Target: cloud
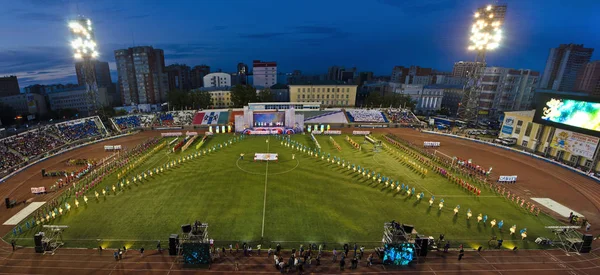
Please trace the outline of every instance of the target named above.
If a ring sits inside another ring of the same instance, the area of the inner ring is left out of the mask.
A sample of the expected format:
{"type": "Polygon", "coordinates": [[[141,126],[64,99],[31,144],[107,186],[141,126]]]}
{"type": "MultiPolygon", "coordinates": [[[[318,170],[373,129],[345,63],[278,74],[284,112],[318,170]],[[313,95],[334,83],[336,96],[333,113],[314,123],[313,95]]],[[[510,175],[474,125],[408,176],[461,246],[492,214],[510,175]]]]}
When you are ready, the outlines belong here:
{"type": "Polygon", "coordinates": [[[254,39],[269,39],[286,35],[289,33],[277,32],[264,32],[264,33],[245,34],[239,35],[243,38],[254,39]]]}
{"type": "Polygon", "coordinates": [[[36,83],[46,83],[54,81],[57,79],[64,79],[73,78],[75,73],[74,68],[74,63],[69,49],[60,47],[39,47],[24,47],[16,49],[0,49],[0,75],[17,75],[21,88],[36,83]]]}
{"type": "Polygon", "coordinates": [[[289,31],[285,32],[269,32],[249,34],[243,34],[239,36],[247,39],[269,39],[281,37],[294,38],[292,39],[303,41],[309,39],[317,39],[339,38],[346,37],[348,34],[340,30],[339,28],[330,26],[307,25],[292,27],[289,31]]]}

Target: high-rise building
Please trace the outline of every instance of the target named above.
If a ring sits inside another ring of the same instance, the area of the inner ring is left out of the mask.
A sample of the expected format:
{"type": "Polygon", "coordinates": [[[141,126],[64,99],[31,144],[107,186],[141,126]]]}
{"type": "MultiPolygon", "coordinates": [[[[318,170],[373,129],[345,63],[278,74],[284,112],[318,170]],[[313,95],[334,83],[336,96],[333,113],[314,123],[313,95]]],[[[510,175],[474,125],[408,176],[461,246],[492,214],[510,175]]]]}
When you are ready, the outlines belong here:
{"type": "Polygon", "coordinates": [[[174,90],[179,90],[186,91],[191,89],[191,71],[190,67],[184,64],[173,64],[166,67],[165,70],[167,74],[169,91],[174,90]]]}
{"type": "Polygon", "coordinates": [[[230,87],[232,84],[231,79],[231,75],[227,73],[218,72],[216,73],[212,73],[205,75],[203,80],[204,86],[205,88],[212,87],[230,87]]]}
{"type": "Polygon", "coordinates": [[[204,65],[199,65],[194,67],[193,67],[190,73],[191,83],[191,89],[195,89],[203,87],[203,77],[210,73],[210,66],[204,65]]]}
{"type": "Polygon", "coordinates": [[[140,104],[157,104],[166,100],[166,94],[168,90],[168,80],[164,64],[164,52],[160,49],[155,49],[150,46],[141,46],[132,48],[116,50],[115,55],[118,73],[118,83],[123,105],[140,104]]]}
{"type": "MultiPolygon", "coordinates": [[[[47,94],[48,102],[51,109],[55,111],[62,109],[76,109],[80,114],[80,116],[89,115],[94,111],[95,107],[89,100],[89,95],[87,90],[85,87],[79,86],[80,87],[67,88],[55,91],[47,94]]],[[[106,87],[100,87],[98,90],[98,104],[101,106],[111,106],[111,98],[106,87]]]]}
{"type": "Polygon", "coordinates": [[[349,69],[345,69],[344,67],[332,66],[328,69],[327,80],[336,81],[351,82],[354,78],[357,71],[356,67],[353,67],[349,69]]]}
{"type": "Polygon", "coordinates": [[[531,107],[532,102],[535,90],[537,86],[540,73],[529,70],[521,69],[517,70],[508,68],[494,67],[487,67],[484,71],[481,83],[482,85],[479,102],[479,115],[488,115],[493,117],[498,116],[501,112],[510,111],[526,110],[531,107]]]}
{"type": "Polygon", "coordinates": [[[562,91],[570,91],[574,90],[578,75],[583,66],[590,61],[594,48],[584,48],[582,44],[562,44],[557,48],[551,48],[540,84],[540,89],[548,89],[562,91]]]}
{"type": "MultiPolygon", "coordinates": [[[[109,87],[112,83],[109,66],[108,62],[104,62],[95,60],[91,60],[92,64],[93,64],[95,73],[96,81],[98,87],[109,87]]],[[[80,86],[85,86],[86,84],[85,76],[84,61],[80,61],[75,63],[75,67],[77,76],[78,84],[80,86]]]]}
{"type": "Polygon", "coordinates": [[[39,116],[44,115],[48,112],[46,101],[44,96],[40,94],[32,93],[23,93],[15,95],[0,97],[0,102],[6,105],[11,107],[19,115],[34,114],[39,116]]]}
{"type": "Polygon", "coordinates": [[[277,83],[277,62],[265,62],[258,60],[253,60],[253,80],[254,86],[270,87],[277,83]]]}
{"type": "MultiPolygon", "coordinates": [[[[459,61],[454,63],[452,74],[453,77],[468,77],[469,73],[473,72],[474,68],[478,65],[479,62],[469,61],[459,61]]],[[[485,64],[482,65],[485,66],[485,64]]]]}
{"type": "Polygon", "coordinates": [[[20,94],[20,90],[17,77],[15,76],[7,76],[3,77],[0,77],[0,97],[16,95],[20,94]]]}
{"type": "Polygon", "coordinates": [[[241,63],[241,62],[237,64],[236,79],[235,84],[239,84],[244,85],[248,84],[247,81],[247,76],[249,73],[248,67],[245,63],[241,63]]]}
{"type": "Polygon", "coordinates": [[[600,85],[600,60],[587,63],[584,67],[580,72],[578,76],[575,88],[575,91],[579,91],[587,93],[593,96],[600,96],[595,90],[598,85],[600,85]]]}

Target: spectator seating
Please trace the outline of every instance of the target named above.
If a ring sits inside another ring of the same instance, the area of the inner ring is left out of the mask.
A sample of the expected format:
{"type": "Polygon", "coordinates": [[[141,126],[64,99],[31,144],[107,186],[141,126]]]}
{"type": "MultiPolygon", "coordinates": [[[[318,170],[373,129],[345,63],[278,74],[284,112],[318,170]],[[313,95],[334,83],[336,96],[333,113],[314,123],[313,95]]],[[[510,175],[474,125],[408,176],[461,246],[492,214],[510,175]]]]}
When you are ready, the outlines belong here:
{"type": "Polygon", "coordinates": [[[391,108],[386,110],[387,117],[392,121],[392,122],[397,123],[418,124],[419,122],[417,118],[415,116],[410,110],[406,109],[393,109],[391,108]]]}
{"type": "Polygon", "coordinates": [[[30,131],[8,138],[4,140],[4,144],[16,151],[23,156],[27,158],[31,158],[49,151],[65,144],[64,141],[58,139],[50,135],[45,132],[46,128],[52,128],[50,127],[43,127],[38,129],[30,131]]]}
{"type": "Polygon", "coordinates": [[[305,123],[329,123],[344,124],[348,123],[348,122],[345,115],[342,111],[338,111],[334,112],[328,112],[320,115],[314,116],[304,120],[305,123]]]}
{"type": "Polygon", "coordinates": [[[2,172],[22,162],[23,160],[19,157],[11,152],[10,151],[4,144],[0,144],[0,172],[2,172]]]}
{"type": "Polygon", "coordinates": [[[136,128],[141,127],[141,121],[139,116],[135,115],[127,115],[129,116],[124,116],[120,117],[112,118],[113,121],[121,131],[129,129],[132,129],[136,128]]]}
{"type": "Polygon", "coordinates": [[[55,125],[58,127],[59,131],[63,138],[69,142],[72,142],[81,139],[93,137],[102,135],[102,130],[98,128],[98,125],[95,117],[93,118],[88,118],[71,121],[55,125]]]}
{"type": "Polygon", "coordinates": [[[384,114],[381,111],[373,109],[347,109],[347,115],[351,122],[360,122],[383,123],[388,123],[388,121],[384,114]]]}

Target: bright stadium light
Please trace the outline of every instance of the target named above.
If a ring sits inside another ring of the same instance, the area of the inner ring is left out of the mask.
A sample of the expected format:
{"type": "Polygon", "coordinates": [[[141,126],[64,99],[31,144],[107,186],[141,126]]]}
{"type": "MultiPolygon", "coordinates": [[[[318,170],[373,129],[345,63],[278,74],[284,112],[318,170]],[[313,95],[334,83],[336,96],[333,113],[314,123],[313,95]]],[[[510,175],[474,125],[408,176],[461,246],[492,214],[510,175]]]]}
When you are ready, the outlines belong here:
{"type": "Polygon", "coordinates": [[[72,37],[71,41],[71,45],[74,51],[74,57],[77,59],[95,58],[99,55],[96,50],[96,43],[94,39],[94,34],[91,27],[92,23],[90,19],[80,17],[69,22],[68,26],[71,32],[72,37]]]}
{"type": "Polygon", "coordinates": [[[497,48],[501,39],[501,29],[504,19],[505,9],[502,9],[489,5],[487,7],[478,9],[474,16],[475,18],[471,30],[470,44],[468,48],[470,50],[476,50],[480,51],[485,50],[492,50],[497,48]]]}

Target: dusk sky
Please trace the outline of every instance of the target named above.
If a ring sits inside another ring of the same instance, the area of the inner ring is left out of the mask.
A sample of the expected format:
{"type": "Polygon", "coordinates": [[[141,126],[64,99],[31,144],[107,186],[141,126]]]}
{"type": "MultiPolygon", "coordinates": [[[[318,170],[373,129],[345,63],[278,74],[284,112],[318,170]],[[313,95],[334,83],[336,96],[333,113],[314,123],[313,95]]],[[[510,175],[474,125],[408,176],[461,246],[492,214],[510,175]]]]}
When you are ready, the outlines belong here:
{"type": "MultiPolygon", "coordinates": [[[[477,7],[493,2],[476,0],[423,0],[415,1],[393,0],[305,0],[301,1],[261,0],[184,1],[132,0],[0,0],[0,75],[17,74],[21,88],[36,83],[44,84],[76,82],[75,73],[66,20],[81,14],[93,20],[102,61],[108,61],[113,72],[113,82],[117,82],[113,50],[134,46],[148,45],[165,50],[166,64],[183,63],[192,66],[206,63],[213,70],[234,71],[237,63],[242,62],[251,65],[253,59],[278,62],[279,71],[288,72],[298,69],[307,74],[325,73],[328,67],[334,65],[350,67],[356,66],[359,71],[372,71],[377,75],[389,75],[394,65],[432,67],[439,70],[451,71],[453,63],[460,60],[474,60],[474,54],[466,50],[473,13],[477,7]]],[[[600,48],[600,15],[600,0],[508,0],[507,18],[504,27],[505,39],[498,50],[488,54],[488,65],[543,70],[549,49],[563,43],[579,43],[591,48],[600,48]]],[[[592,59],[598,59],[598,49],[592,59]]]]}

